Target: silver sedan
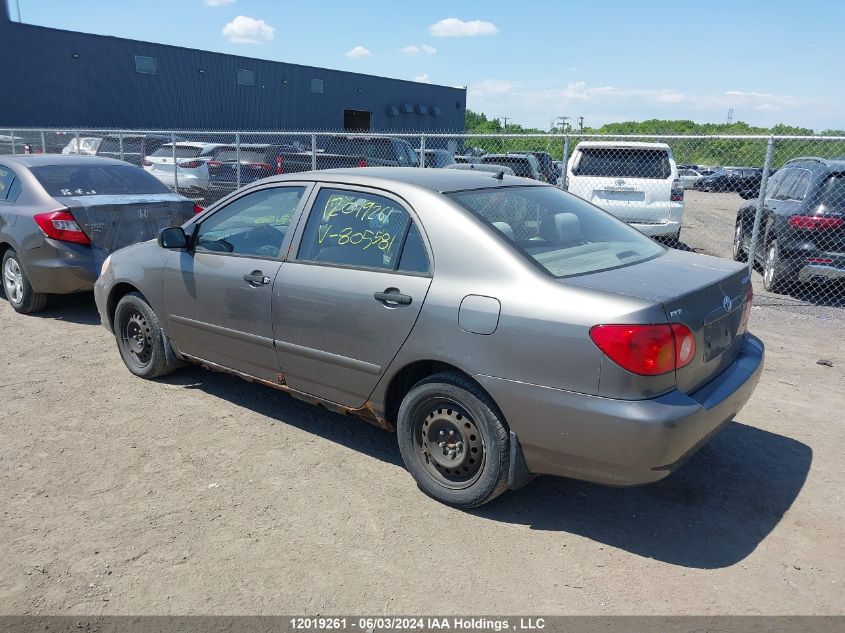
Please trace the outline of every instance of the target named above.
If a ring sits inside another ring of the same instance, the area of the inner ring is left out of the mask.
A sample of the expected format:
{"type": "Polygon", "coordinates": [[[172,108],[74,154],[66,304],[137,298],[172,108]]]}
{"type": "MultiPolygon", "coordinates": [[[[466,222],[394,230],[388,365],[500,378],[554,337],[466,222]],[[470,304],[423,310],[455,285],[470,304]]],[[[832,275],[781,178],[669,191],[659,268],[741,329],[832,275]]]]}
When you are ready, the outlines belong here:
{"type": "Polygon", "coordinates": [[[745,330],[752,299],[747,267],[731,261],[666,249],[589,203],[549,185],[505,175],[428,169],[367,168],[304,173],[269,178],[237,191],[182,226],[165,229],[157,240],[121,249],[105,261],[94,291],[103,324],[114,332],[118,350],[130,372],[149,379],[167,374],[186,362],[221,370],[396,431],[401,456],[422,491],[459,508],[480,505],[542,473],[614,485],[644,484],[664,478],[737,413],[751,395],[763,368],[763,344],[745,330]]]}

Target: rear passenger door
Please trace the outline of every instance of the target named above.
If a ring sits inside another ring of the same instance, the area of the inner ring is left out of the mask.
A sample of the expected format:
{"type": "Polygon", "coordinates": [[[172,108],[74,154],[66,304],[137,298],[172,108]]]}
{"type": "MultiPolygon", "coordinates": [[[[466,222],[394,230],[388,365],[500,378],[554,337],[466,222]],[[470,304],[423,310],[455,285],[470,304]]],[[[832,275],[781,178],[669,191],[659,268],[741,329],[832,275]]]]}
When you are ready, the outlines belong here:
{"type": "Polygon", "coordinates": [[[288,258],[277,275],[273,293],[273,319],[277,353],[285,381],[293,389],[350,407],[359,407],[365,403],[380,378],[412,330],[428,291],[431,280],[430,254],[416,219],[403,201],[383,191],[349,186],[326,186],[319,188],[309,211],[299,225],[294,241],[298,246],[294,255],[288,258]]]}

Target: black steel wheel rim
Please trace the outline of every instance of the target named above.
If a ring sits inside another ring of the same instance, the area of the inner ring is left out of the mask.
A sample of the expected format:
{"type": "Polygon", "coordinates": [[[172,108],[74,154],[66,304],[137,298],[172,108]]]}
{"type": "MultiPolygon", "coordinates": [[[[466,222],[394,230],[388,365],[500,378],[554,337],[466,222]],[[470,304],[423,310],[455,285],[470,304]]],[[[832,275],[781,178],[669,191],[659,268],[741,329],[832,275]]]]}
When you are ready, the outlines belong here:
{"type": "Polygon", "coordinates": [[[133,309],[124,315],[121,331],[121,339],[124,351],[124,357],[137,368],[145,368],[152,359],[152,333],[149,323],[143,314],[138,309],[133,309]]]}
{"type": "Polygon", "coordinates": [[[455,490],[467,488],[479,479],[483,471],[485,448],[482,435],[474,419],[457,403],[443,399],[422,403],[414,420],[414,453],[420,465],[428,477],[439,485],[455,490]]]}

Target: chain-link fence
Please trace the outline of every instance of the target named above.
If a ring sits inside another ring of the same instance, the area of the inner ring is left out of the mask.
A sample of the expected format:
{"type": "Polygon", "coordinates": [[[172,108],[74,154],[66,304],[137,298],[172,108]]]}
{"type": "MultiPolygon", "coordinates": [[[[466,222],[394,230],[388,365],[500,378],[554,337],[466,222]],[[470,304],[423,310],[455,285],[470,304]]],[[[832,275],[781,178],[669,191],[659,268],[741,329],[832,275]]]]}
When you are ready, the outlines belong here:
{"type": "Polygon", "coordinates": [[[767,293],[784,293],[798,299],[845,307],[845,136],[594,136],[571,134],[503,134],[491,135],[301,131],[293,132],[157,131],[135,130],[0,130],[0,153],[52,153],[101,155],[120,159],[145,169],[167,186],[206,206],[241,187],[267,176],[341,167],[408,166],[498,172],[550,182],[601,207],[645,233],[675,247],[747,262],[760,272],[760,284],[767,293]]]}

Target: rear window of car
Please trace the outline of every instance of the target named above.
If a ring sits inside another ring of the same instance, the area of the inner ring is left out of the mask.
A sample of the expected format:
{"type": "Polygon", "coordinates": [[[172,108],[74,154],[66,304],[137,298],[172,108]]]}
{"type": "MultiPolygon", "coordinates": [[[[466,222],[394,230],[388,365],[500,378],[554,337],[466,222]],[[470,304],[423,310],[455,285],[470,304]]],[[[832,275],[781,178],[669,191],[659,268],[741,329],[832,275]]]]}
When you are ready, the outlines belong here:
{"type": "Polygon", "coordinates": [[[660,255],[666,251],[647,237],[588,202],[553,187],[509,187],[458,192],[447,195],[495,229],[521,253],[555,277],[566,277],[631,265],[660,255]]]}
{"type": "Polygon", "coordinates": [[[486,164],[499,165],[507,167],[513,170],[516,176],[527,177],[533,176],[532,163],[527,157],[498,156],[486,156],[481,159],[481,163],[486,164]]]}
{"type": "MultiPolygon", "coordinates": [[[[200,155],[201,148],[194,146],[176,145],[175,151],[177,159],[182,158],[194,158],[200,155]]],[[[163,145],[150,155],[154,157],[172,157],[173,153],[173,147],[170,145],[163,145]]]]}
{"type": "Polygon", "coordinates": [[[657,150],[607,147],[609,148],[586,148],[579,150],[580,158],[573,171],[575,176],[620,177],[654,179],[668,179],[671,175],[671,166],[668,152],[664,150],[657,150]]]}
{"type": "MultiPolygon", "coordinates": [[[[259,149],[242,148],[240,152],[240,158],[242,162],[255,163],[261,163],[265,162],[267,150],[263,148],[259,149]]],[[[214,159],[221,162],[234,161],[238,161],[238,153],[236,148],[228,148],[220,150],[215,156],[214,159]]]]}
{"type": "Polygon", "coordinates": [[[46,165],[31,168],[31,172],[50,196],[57,197],[71,197],[101,195],[145,194],[169,193],[170,190],[157,179],[140,168],[129,165],[46,165]]]}

